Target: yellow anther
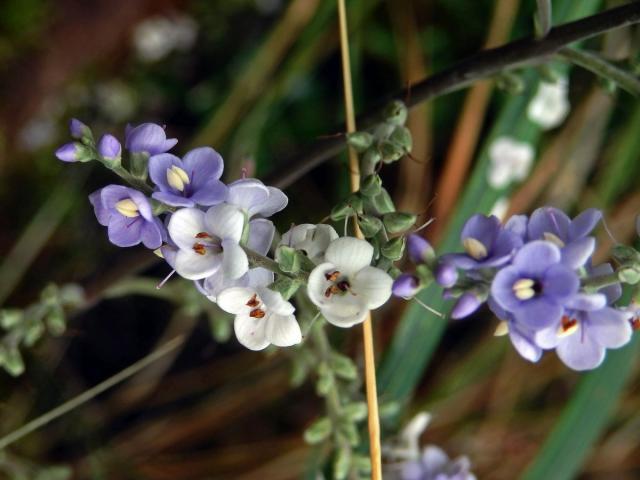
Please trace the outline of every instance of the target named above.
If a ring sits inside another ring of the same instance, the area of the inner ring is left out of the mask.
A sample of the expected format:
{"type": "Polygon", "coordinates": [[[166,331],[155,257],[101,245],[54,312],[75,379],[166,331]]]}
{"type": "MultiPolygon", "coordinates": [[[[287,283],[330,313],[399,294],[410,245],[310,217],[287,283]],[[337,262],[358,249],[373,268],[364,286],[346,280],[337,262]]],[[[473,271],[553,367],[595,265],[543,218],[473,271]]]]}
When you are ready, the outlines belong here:
{"type": "Polygon", "coordinates": [[[116,210],[122,215],[126,217],[133,218],[139,216],[138,208],[135,202],[128,198],[118,201],[115,205],[116,210]]]}
{"type": "Polygon", "coordinates": [[[543,236],[544,240],[554,244],[562,249],[565,245],[565,243],[556,235],[550,232],[544,232],[543,236]]]}
{"type": "Polygon", "coordinates": [[[463,245],[467,253],[473,258],[477,260],[481,260],[487,257],[488,253],[486,247],[478,240],[472,237],[468,237],[463,240],[463,245]]]}
{"type": "Polygon", "coordinates": [[[168,184],[172,187],[179,191],[184,191],[185,185],[190,183],[189,177],[185,171],[181,168],[173,164],[171,167],[167,169],[166,175],[168,184]]]}
{"type": "Polygon", "coordinates": [[[505,321],[501,321],[497,326],[494,332],[494,336],[498,336],[496,337],[507,335],[509,332],[508,323],[505,321]]]}
{"type": "Polygon", "coordinates": [[[535,283],[532,279],[520,279],[514,283],[513,287],[513,291],[516,297],[520,300],[526,300],[530,299],[535,296],[536,293],[534,289],[535,283]]]}
{"type": "Polygon", "coordinates": [[[160,258],[164,259],[164,255],[163,255],[161,247],[154,250],[153,251],[154,254],[160,258]]]}

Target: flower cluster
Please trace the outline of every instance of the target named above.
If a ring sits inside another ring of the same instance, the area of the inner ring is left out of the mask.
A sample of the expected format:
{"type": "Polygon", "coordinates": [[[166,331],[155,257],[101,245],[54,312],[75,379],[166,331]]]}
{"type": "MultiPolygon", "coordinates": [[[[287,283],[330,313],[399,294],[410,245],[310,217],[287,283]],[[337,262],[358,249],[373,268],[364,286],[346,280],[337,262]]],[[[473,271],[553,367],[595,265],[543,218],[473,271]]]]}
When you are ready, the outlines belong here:
{"type": "Polygon", "coordinates": [[[123,147],[116,137],[107,133],[95,144],[91,129],[78,120],[72,120],[70,128],[75,141],[59,148],[55,155],[64,162],[99,161],[129,182],[133,186],[109,185],[91,194],[89,198],[99,223],[107,227],[109,240],[117,246],[126,247],[142,244],[166,260],[175,273],[194,282],[197,289],[226,312],[235,315],[234,329],[239,342],[249,349],[260,350],[272,344],[283,348],[302,342],[302,332],[294,314],[295,308],[288,300],[302,284],[307,284],[307,294],[328,322],[341,327],[348,327],[363,321],[368,311],[379,307],[391,297],[392,278],[383,269],[372,266],[374,247],[367,241],[347,236],[339,238],[332,226],[307,224],[292,227],[275,247],[274,259],[269,257],[276,231],[270,217],[286,207],[288,200],[282,191],[253,178],[241,178],[226,185],[221,181],[224,165],[221,155],[209,146],[193,149],[181,158],[169,152],[176,144],[177,139],[168,139],[162,126],[150,123],[126,128],[124,150],[128,153],[129,169],[122,165],[123,147]]]}
{"type": "Polygon", "coordinates": [[[512,217],[503,225],[495,216],[473,215],[464,226],[460,237],[465,252],[447,254],[437,257],[428,243],[419,237],[409,239],[409,249],[412,259],[419,264],[416,274],[403,274],[393,283],[396,296],[411,297],[432,278],[443,287],[445,298],[457,298],[451,314],[455,320],[473,314],[485,301],[501,322],[495,334],[508,334],[514,347],[527,361],[538,362],[544,350],[554,349],[561,360],[573,370],[595,369],[604,360],[606,349],[619,348],[630,341],[636,314],[629,309],[615,308],[614,303],[622,294],[621,281],[635,284],[637,275],[628,275],[628,268],[615,272],[610,264],[593,265],[592,258],[596,245],[592,232],[602,218],[600,210],[590,209],[572,219],[556,208],[544,207],[537,210],[529,217],[522,215],[512,217]]]}

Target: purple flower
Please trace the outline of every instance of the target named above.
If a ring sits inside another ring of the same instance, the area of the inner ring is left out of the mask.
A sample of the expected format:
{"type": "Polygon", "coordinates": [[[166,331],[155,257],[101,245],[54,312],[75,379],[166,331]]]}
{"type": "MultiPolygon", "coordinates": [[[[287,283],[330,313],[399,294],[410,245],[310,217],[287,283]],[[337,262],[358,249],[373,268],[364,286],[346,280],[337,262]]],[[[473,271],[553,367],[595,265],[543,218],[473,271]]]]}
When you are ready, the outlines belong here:
{"type": "Polygon", "coordinates": [[[456,268],[452,265],[448,263],[444,262],[439,262],[434,271],[434,277],[437,283],[445,288],[449,288],[455,285],[458,279],[458,273],[456,268]]]}
{"type": "Polygon", "coordinates": [[[164,153],[152,156],[149,161],[149,173],[158,190],[152,194],[153,198],[171,206],[193,207],[197,205],[210,206],[223,202],[227,195],[227,187],[219,180],[223,171],[223,159],[216,151],[209,147],[203,147],[192,150],[185,155],[183,160],[169,153],[164,153]]]}
{"type": "MultiPolygon", "coordinates": [[[[615,309],[608,306],[618,299],[622,292],[621,288],[619,284],[603,288],[598,293],[592,294],[579,293],[565,303],[565,311],[560,321],[535,333],[535,341],[541,347],[547,349],[555,348],[558,356],[568,367],[578,371],[594,369],[604,361],[607,348],[619,348],[630,341],[633,329],[629,321],[632,314],[627,311],[615,309]]],[[[605,275],[613,272],[613,268],[608,263],[592,269],[591,274],[596,275],[605,275]]]]}
{"type": "Polygon", "coordinates": [[[418,292],[420,284],[419,279],[414,275],[406,273],[403,273],[396,278],[393,283],[392,287],[392,291],[393,295],[402,298],[407,299],[411,298],[418,292]]]}
{"type": "Polygon", "coordinates": [[[465,270],[496,267],[506,264],[511,259],[514,252],[522,246],[522,239],[514,232],[502,227],[498,218],[494,216],[486,216],[476,213],[464,225],[461,235],[461,240],[467,253],[461,254],[451,254],[443,256],[443,260],[465,270]]]}
{"type": "Polygon", "coordinates": [[[451,318],[456,319],[461,319],[470,315],[473,313],[482,305],[483,301],[475,294],[471,292],[465,292],[457,301],[452,310],[451,314],[451,318]]]}
{"type": "Polygon", "coordinates": [[[595,248],[595,239],[589,236],[602,217],[602,211],[593,208],[584,211],[572,220],[561,210],[551,207],[543,207],[534,211],[529,220],[527,230],[529,240],[544,240],[549,241],[561,248],[563,263],[572,268],[576,269],[585,265],[595,248]]]}
{"type": "Polygon", "coordinates": [[[100,139],[97,146],[97,149],[99,153],[105,160],[110,161],[114,161],[119,160],[121,156],[121,152],[122,148],[120,142],[112,135],[108,134],[104,134],[100,139]]]}
{"type": "Polygon", "coordinates": [[[265,186],[260,180],[249,178],[238,180],[228,185],[228,195],[226,203],[238,206],[246,212],[249,218],[255,216],[268,217],[285,208],[288,202],[286,195],[280,190],[274,187],[265,186]]]}
{"type": "Polygon", "coordinates": [[[549,241],[533,241],[522,247],[515,256],[512,265],[505,267],[498,272],[492,282],[491,293],[498,305],[513,315],[516,322],[534,330],[548,327],[560,321],[564,310],[563,305],[578,292],[580,282],[575,272],[561,263],[560,249],[549,241]]]}
{"type": "Polygon", "coordinates": [[[443,450],[436,446],[428,445],[424,450],[420,459],[406,462],[403,467],[400,476],[400,480],[475,480],[476,478],[474,474],[470,472],[470,462],[468,458],[464,456],[451,460],[443,450]]]}
{"type": "Polygon", "coordinates": [[[135,127],[128,125],[126,129],[125,140],[125,147],[132,153],[145,153],[151,156],[166,152],[178,143],[178,139],[167,139],[164,129],[159,125],[151,123],[145,123],[135,127]]]}
{"type": "Polygon", "coordinates": [[[524,325],[517,323],[514,316],[505,310],[490,296],[488,300],[488,305],[492,312],[502,321],[506,323],[508,335],[512,344],[518,353],[527,360],[534,363],[538,361],[542,355],[542,348],[535,343],[534,338],[535,330],[531,329],[524,325]]]}
{"type": "Polygon", "coordinates": [[[55,154],[58,159],[65,162],[75,162],[79,160],[79,155],[81,151],[81,146],[75,142],[71,142],[63,145],[56,150],[55,154]]]}
{"type": "Polygon", "coordinates": [[[141,242],[148,248],[153,249],[159,248],[162,244],[163,234],[163,226],[159,219],[153,216],[151,205],[146,197],[141,193],[133,189],[117,185],[110,185],[92,193],[89,197],[94,209],[97,218],[100,224],[108,227],[109,240],[114,244],[121,247],[135,246],[141,242]]]}
{"type": "Polygon", "coordinates": [[[435,252],[433,248],[427,240],[417,234],[410,234],[407,238],[407,249],[411,261],[417,264],[426,263],[435,258],[435,252]]]}

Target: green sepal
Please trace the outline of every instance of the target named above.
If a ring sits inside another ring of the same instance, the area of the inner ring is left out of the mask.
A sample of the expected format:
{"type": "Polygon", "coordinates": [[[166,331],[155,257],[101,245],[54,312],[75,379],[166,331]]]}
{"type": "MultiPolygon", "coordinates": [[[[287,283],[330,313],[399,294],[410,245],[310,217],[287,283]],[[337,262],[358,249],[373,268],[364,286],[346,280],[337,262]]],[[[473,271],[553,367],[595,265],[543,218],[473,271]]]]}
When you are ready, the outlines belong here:
{"type": "Polygon", "coordinates": [[[386,106],[384,112],[385,121],[394,125],[403,125],[406,123],[408,112],[408,110],[406,106],[403,102],[398,100],[395,100],[386,106]]]}
{"type": "Polygon", "coordinates": [[[361,159],[361,169],[364,174],[369,174],[375,171],[378,163],[382,161],[382,157],[378,148],[374,146],[365,152],[361,159]]]}
{"type": "Polygon", "coordinates": [[[333,480],[342,480],[346,479],[350,469],[351,465],[351,450],[346,448],[342,448],[337,451],[333,464],[333,480]]]}
{"type": "Polygon", "coordinates": [[[33,322],[27,327],[22,341],[24,345],[29,348],[33,346],[42,336],[44,334],[45,328],[44,323],[37,321],[33,322]]]}
{"type": "Polygon", "coordinates": [[[631,267],[626,267],[618,270],[618,279],[623,283],[634,285],[640,282],[640,272],[637,268],[631,267]]]}
{"type": "Polygon", "coordinates": [[[272,290],[279,292],[285,300],[289,300],[297,291],[302,285],[300,281],[281,275],[279,275],[275,282],[274,282],[268,287],[272,290]]]}
{"type": "Polygon", "coordinates": [[[3,347],[3,351],[0,357],[0,361],[2,365],[7,372],[14,377],[20,376],[24,372],[25,366],[21,354],[17,348],[13,348],[5,349],[3,347]]]}
{"type": "Polygon", "coordinates": [[[64,311],[60,305],[55,305],[57,306],[53,307],[46,317],[45,320],[48,329],[51,334],[55,336],[59,336],[63,334],[66,330],[66,321],[64,311]]]}
{"type": "Polygon", "coordinates": [[[360,131],[362,132],[347,133],[347,144],[354,148],[358,153],[363,153],[373,144],[374,140],[374,136],[368,132],[360,131]]]}
{"type": "Polygon", "coordinates": [[[24,317],[24,312],[19,309],[4,309],[0,311],[0,326],[5,329],[10,329],[14,327],[23,321],[24,317]]]}
{"type": "Polygon", "coordinates": [[[381,220],[376,217],[369,215],[364,215],[359,217],[358,218],[358,224],[365,238],[369,238],[373,237],[383,228],[383,224],[381,220]]]}
{"type": "Polygon", "coordinates": [[[348,357],[344,355],[340,354],[336,352],[332,352],[331,356],[329,360],[329,366],[334,373],[339,377],[348,380],[353,380],[357,379],[358,375],[358,370],[354,362],[348,357]]]}
{"type": "Polygon", "coordinates": [[[148,174],[148,163],[150,158],[148,154],[144,152],[139,152],[135,153],[131,153],[129,159],[130,171],[133,176],[141,180],[146,181],[148,174]]]}
{"type": "Polygon", "coordinates": [[[615,245],[611,251],[613,258],[623,265],[638,264],[640,265],[640,252],[629,246],[623,245],[615,245]]]}
{"type": "Polygon", "coordinates": [[[413,227],[417,219],[417,215],[403,212],[392,212],[384,215],[383,218],[383,222],[386,229],[389,233],[394,234],[404,232],[413,227]]]}
{"type": "Polygon", "coordinates": [[[379,194],[375,196],[370,199],[372,205],[378,213],[382,215],[388,213],[395,212],[395,206],[389,194],[386,189],[382,188],[379,194]]]}
{"type": "Polygon", "coordinates": [[[366,402],[355,402],[344,406],[342,413],[349,421],[354,422],[360,422],[366,418],[368,410],[366,402]]]}
{"type": "Polygon", "coordinates": [[[412,136],[410,131],[407,127],[403,126],[398,126],[392,133],[389,139],[389,141],[395,144],[403,150],[404,154],[411,152],[412,148],[412,136]]]}
{"type": "Polygon", "coordinates": [[[420,281],[420,284],[425,286],[430,284],[434,278],[432,270],[426,265],[422,264],[417,266],[415,272],[420,281]]]}
{"type": "Polygon", "coordinates": [[[288,273],[298,273],[301,269],[301,265],[300,256],[297,251],[293,248],[286,245],[281,245],[276,249],[275,254],[275,260],[282,271],[288,273]]]}
{"type": "Polygon", "coordinates": [[[403,157],[406,153],[403,148],[398,145],[394,142],[388,140],[381,143],[379,147],[381,156],[383,162],[387,164],[392,163],[398,160],[403,157]]]}
{"type": "Polygon", "coordinates": [[[381,247],[381,254],[386,258],[392,261],[396,261],[402,258],[404,252],[405,246],[405,237],[396,237],[387,242],[386,244],[381,247]]]}
{"type": "Polygon", "coordinates": [[[332,431],[332,423],[328,417],[321,417],[313,422],[304,432],[304,438],[305,442],[311,445],[318,444],[328,438],[332,431]]]}

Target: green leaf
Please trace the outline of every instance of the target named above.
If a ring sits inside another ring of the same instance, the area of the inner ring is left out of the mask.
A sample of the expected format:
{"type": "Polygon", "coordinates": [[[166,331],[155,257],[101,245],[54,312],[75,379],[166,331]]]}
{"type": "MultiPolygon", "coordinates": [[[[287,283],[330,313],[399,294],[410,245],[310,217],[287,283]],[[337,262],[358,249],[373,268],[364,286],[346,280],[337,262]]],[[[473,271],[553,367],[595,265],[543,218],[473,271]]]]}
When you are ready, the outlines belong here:
{"type": "Polygon", "coordinates": [[[584,375],[548,438],[536,458],[528,468],[522,478],[526,480],[542,480],[549,479],[560,480],[576,478],[583,463],[591,451],[592,445],[599,439],[609,420],[638,359],[640,336],[636,335],[632,342],[623,349],[608,352],[606,361],[601,367],[584,375]]]}
{"type": "Polygon", "coordinates": [[[304,434],[304,438],[307,443],[311,445],[317,444],[325,440],[330,434],[332,430],[332,425],[330,419],[326,417],[322,417],[316,421],[305,430],[304,434]]]}

